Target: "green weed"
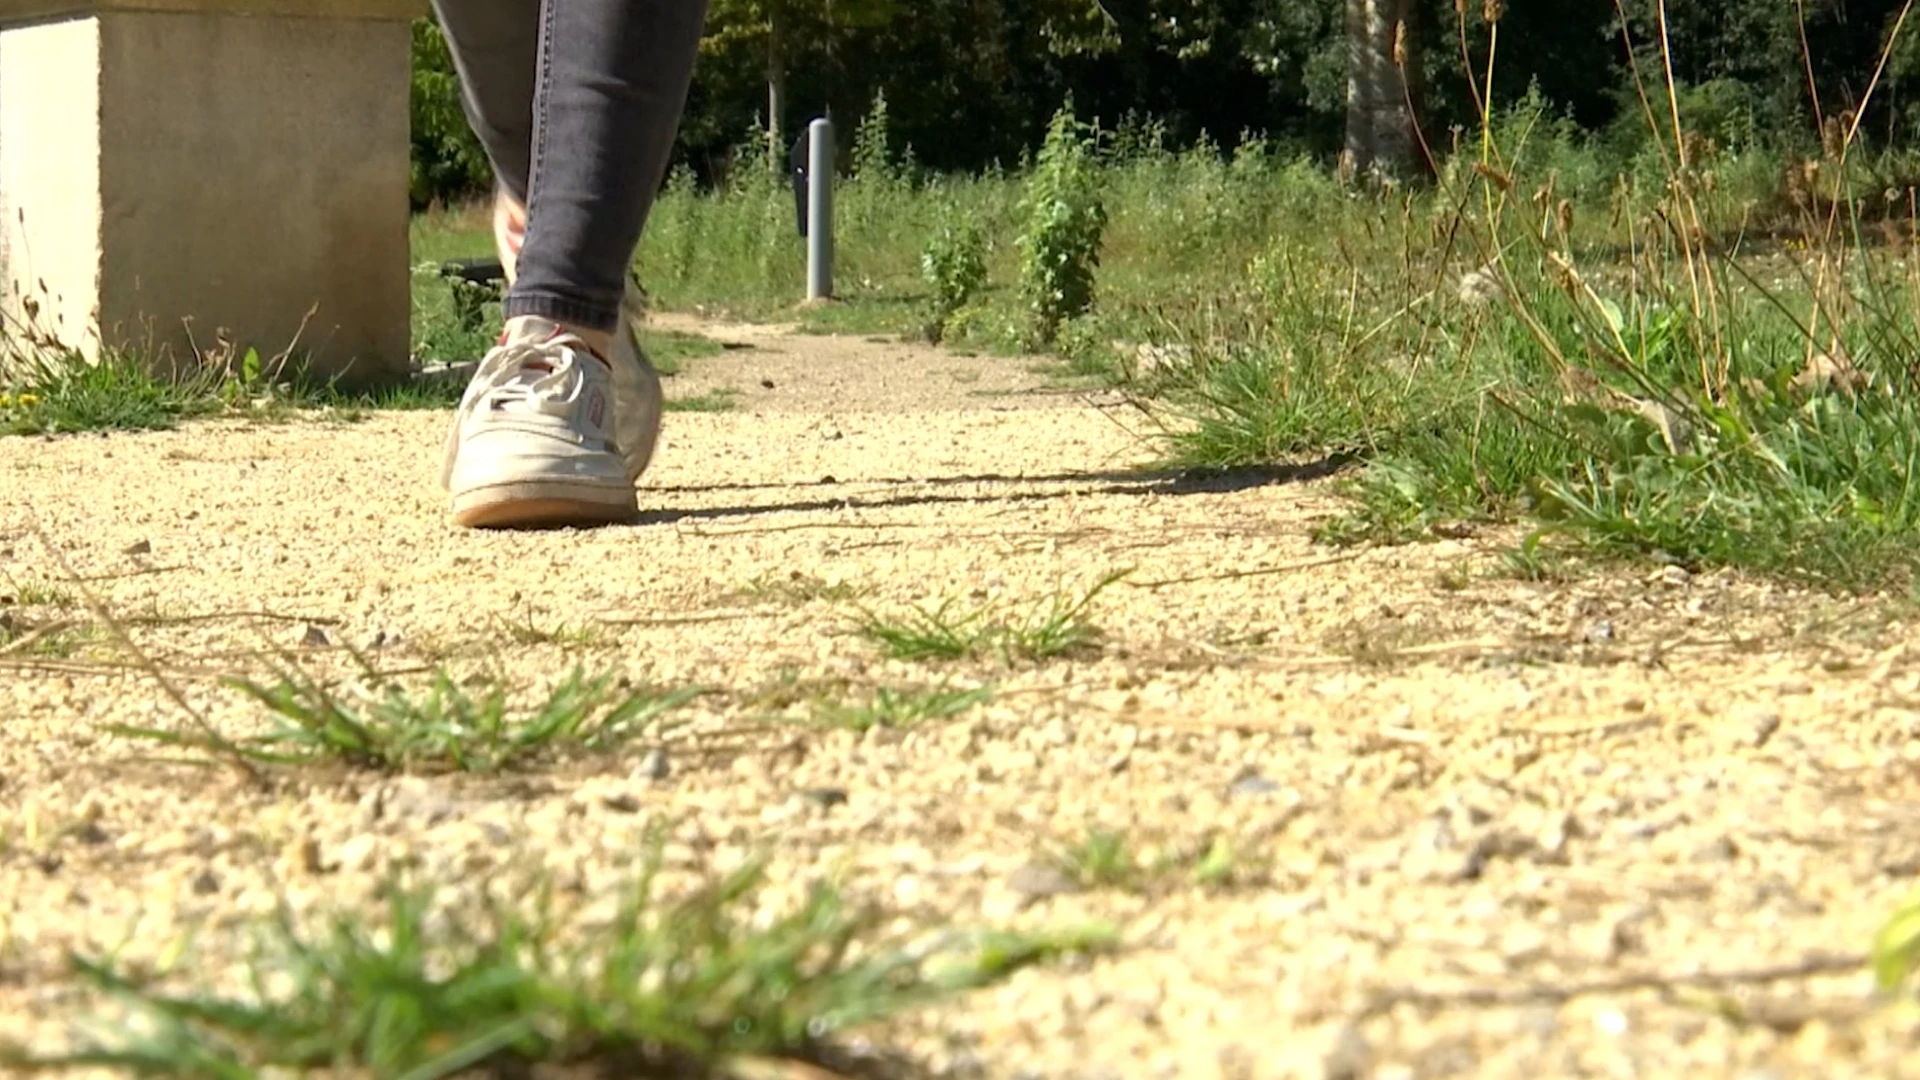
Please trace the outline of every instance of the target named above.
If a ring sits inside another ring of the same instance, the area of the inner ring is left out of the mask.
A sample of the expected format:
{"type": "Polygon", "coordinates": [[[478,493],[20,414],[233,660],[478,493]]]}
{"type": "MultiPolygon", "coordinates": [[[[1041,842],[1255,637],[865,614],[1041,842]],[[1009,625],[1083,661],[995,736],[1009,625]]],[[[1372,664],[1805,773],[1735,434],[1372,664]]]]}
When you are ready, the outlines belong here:
{"type": "Polygon", "coordinates": [[[1883,992],[1893,992],[1905,989],[1920,962],[1920,899],[1904,904],[1876,934],[1870,957],[1876,985],[1883,992]]]}
{"type": "Polygon", "coordinates": [[[1045,607],[1032,611],[1022,620],[999,623],[999,638],[994,647],[1005,662],[1014,659],[1042,660],[1084,652],[1096,648],[1104,638],[1104,633],[1089,620],[1090,607],[1104,591],[1127,576],[1132,571],[1118,571],[1107,575],[1079,595],[1058,592],[1049,598],[1045,607]]]}
{"type": "Polygon", "coordinates": [[[879,646],[889,658],[912,661],[965,659],[985,651],[998,631],[987,623],[987,609],[956,610],[957,600],[950,598],[935,608],[913,607],[903,615],[890,619],[868,613],[858,627],[859,633],[879,646]]]}
{"type": "MultiPolygon", "coordinates": [[[[1836,207],[1826,221],[1804,220],[1813,242],[1793,258],[1759,257],[1742,250],[1740,220],[1706,172],[1745,167],[1721,157],[1681,164],[1675,147],[1699,145],[1685,128],[1655,131],[1668,163],[1652,184],[1624,177],[1614,189],[1568,170],[1569,138],[1531,99],[1485,119],[1489,137],[1446,162],[1431,192],[1327,211],[1336,263],[1301,259],[1303,236],[1251,261],[1238,300],[1167,315],[1165,334],[1183,346],[1177,362],[1132,375],[1144,403],[1167,418],[1167,445],[1178,462],[1215,465],[1294,460],[1304,454],[1357,453],[1366,464],[1347,484],[1354,512],[1320,533],[1327,540],[1405,542],[1460,523],[1532,519],[1536,538],[1509,559],[1517,573],[1537,576],[1566,551],[1745,567],[1847,589],[1909,589],[1919,566],[1920,397],[1914,391],[1920,273],[1870,245],[1859,202],[1838,193],[1876,173],[1870,158],[1837,141],[1818,171],[1834,192],[1804,198],[1836,207]]],[[[1661,116],[1681,88],[1646,87],[1661,116]]]]}
{"type": "MultiPolygon", "coordinates": [[[[411,304],[411,333],[414,361],[421,365],[478,361],[495,345],[503,321],[499,296],[490,289],[441,276],[440,266],[452,253],[424,260],[423,250],[432,250],[438,244],[423,244],[418,222],[415,229],[414,256],[417,261],[412,273],[411,304]]],[[[490,225],[484,235],[484,248],[460,253],[469,256],[493,256],[490,225]]]]}

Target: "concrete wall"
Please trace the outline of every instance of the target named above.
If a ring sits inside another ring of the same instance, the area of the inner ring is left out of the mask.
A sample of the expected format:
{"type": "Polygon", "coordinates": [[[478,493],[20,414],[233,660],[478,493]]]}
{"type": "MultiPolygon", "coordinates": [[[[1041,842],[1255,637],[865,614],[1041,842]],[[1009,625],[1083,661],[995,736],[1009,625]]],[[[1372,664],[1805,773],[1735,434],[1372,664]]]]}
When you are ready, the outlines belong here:
{"type": "MultiPolygon", "coordinates": [[[[354,7],[369,18],[240,13],[280,0],[208,0],[205,11],[120,10],[137,4],[91,4],[95,14],[7,26],[9,14],[53,0],[0,0],[0,197],[10,218],[0,286],[43,277],[63,300],[57,311],[62,341],[94,354],[99,345],[132,345],[162,365],[188,363],[223,330],[268,358],[292,348],[311,355],[317,373],[372,383],[404,374],[409,344],[408,205],[409,29],[396,0],[329,0],[314,9],[354,7]],[[98,334],[86,333],[87,315],[97,315],[98,334]]],[[[186,0],[145,0],[166,8],[188,7],[186,0]]]]}

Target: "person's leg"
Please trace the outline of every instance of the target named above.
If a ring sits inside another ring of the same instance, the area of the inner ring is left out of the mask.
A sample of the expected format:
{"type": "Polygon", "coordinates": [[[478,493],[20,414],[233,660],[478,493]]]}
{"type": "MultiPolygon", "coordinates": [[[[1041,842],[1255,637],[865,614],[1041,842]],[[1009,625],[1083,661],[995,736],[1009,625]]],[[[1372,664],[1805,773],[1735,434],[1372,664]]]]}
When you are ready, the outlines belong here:
{"type": "Polygon", "coordinates": [[[495,217],[504,263],[520,260],[520,242],[530,243],[529,262],[508,299],[507,316],[537,315],[580,329],[612,330],[628,265],[668,162],[691,75],[707,2],[701,0],[545,0],[434,0],[463,86],[463,105],[492,165],[499,188],[495,217]],[[528,229],[530,215],[544,219],[537,230],[528,229]]]}
{"type": "Polygon", "coordinates": [[[700,0],[435,0],[462,79],[466,107],[499,177],[495,224],[504,263],[516,265],[506,303],[508,333],[477,376],[450,441],[445,479],[454,494],[456,518],[466,524],[513,524],[597,519],[633,510],[632,479],[647,465],[658,424],[658,388],[628,334],[616,334],[632,255],[667,163],[686,96],[706,5],[700,0]],[[618,417],[608,416],[602,399],[609,365],[618,417]],[[615,485],[607,458],[624,461],[623,482],[615,485]]]}
{"type": "Polygon", "coordinates": [[[535,97],[526,240],[506,306],[507,317],[537,316],[583,330],[610,332],[616,327],[633,254],[657,190],[663,180],[687,94],[705,14],[706,0],[546,0],[540,37],[539,83],[535,97]]]}
{"type": "Polygon", "coordinates": [[[538,66],[542,0],[434,0],[434,6],[461,82],[463,109],[489,160],[495,178],[494,221],[496,248],[510,285],[515,278],[518,254],[524,241],[533,138],[534,99],[538,66]]]}

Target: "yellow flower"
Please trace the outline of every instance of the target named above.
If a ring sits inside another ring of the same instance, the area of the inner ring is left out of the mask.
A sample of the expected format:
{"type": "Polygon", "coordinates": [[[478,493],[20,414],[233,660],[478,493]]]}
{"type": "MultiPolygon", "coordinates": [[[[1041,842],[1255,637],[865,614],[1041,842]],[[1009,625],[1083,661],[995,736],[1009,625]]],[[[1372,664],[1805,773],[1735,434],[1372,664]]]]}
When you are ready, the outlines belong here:
{"type": "Polygon", "coordinates": [[[4,409],[9,408],[12,404],[12,398],[9,394],[0,393],[0,409],[4,409]]]}
{"type": "Polygon", "coordinates": [[[29,408],[38,404],[40,400],[37,395],[29,393],[21,393],[17,400],[19,405],[23,408],[29,408]]]}

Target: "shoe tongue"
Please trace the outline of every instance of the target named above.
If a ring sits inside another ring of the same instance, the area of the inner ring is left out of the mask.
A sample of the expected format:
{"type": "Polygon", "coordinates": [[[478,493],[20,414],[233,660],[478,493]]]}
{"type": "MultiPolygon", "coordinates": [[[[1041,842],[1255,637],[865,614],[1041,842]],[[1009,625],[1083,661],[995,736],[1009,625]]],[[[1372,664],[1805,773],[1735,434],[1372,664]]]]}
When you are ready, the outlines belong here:
{"type": "Polygon", "coordinates": [[[555,322],[538,316],[527,316],[514,319],[502,336],[500,344],[542,344],[559,336],[565,331],[555,322]]]}
{"type": "MultiPolygon", "coordinates": [[[[543,345],[564,337],[563,346],[582,358],[591,357],[610,369],[610,361],[595,352],[573,333],[554,321],[538,316],[516,317],[500,338],[499,345],[543,345]]],[[[542,365],[539,370],[550,370],[550,365],[542,365]]]]}

